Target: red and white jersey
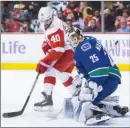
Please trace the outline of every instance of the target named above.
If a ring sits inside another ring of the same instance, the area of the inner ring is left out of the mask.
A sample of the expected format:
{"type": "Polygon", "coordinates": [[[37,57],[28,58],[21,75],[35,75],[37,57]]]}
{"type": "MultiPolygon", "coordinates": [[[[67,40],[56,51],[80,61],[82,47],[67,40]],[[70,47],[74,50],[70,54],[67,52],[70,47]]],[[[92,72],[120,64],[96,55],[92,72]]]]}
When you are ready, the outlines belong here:
{"type": "MultiPolygon", "coordinates": [[[[119,28],[120,28],[120,23],[122,16],[118,16],[115,22],[116,27],[119,28]]],[[[127,19],[127,26],[129,26],[130,28],[130,15],[127,19]]]]}
{"type": "MultiPolygon", "coordinates": [[[[69,27],[67,24],[56,17],[55,16],[50,26],[45,30],[44,25],[41,23],[40,29],[44,32],[45,39],[48,43],[50,47],[49,52],[49,54],[43,59],[47,60],[46,59],[51,61],[51,62],[59,59],[66,50],[73,50],[72,43],[73,45],[73,43],[69,36],[69,33],[67,33],[67,30],[69,27]]],[[[45,45],[46,44],[41,45],[44,47],[45,45]]]]}
{"type": "Polygon", "coordinates": [[[43,31],[45,35],[45,38],[48,42],[51,47],[52,48],[58,51],[62,51],[61,52],[68,49],[73,49],[72,45],[71,47],[72,43],[72,40],[70,39],[68,34],[66,30],[67,30],[68,25],[67,24],[56,17],[55,16],[53,21],[47,30],[45,30],[43,25],[41,23],[41,28],[43,31]]]}

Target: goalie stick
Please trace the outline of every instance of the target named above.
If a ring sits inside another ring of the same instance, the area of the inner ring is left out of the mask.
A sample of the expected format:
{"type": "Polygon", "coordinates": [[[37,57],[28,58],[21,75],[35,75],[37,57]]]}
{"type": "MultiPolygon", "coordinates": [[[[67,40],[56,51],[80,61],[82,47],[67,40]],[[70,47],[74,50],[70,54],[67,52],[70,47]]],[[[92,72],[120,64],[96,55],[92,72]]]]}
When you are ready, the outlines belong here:
{"type": "Polygon", "coordinates": [[[37,81],[40,74],[41,73],[38,73],[32,87],[28,96],[24,104],[23,108],[19,111],[6,113],[3,113],[3,117],[6,118],[14,117],[22,115],[27,105],[31,95],[33,91],[37,81]]]}

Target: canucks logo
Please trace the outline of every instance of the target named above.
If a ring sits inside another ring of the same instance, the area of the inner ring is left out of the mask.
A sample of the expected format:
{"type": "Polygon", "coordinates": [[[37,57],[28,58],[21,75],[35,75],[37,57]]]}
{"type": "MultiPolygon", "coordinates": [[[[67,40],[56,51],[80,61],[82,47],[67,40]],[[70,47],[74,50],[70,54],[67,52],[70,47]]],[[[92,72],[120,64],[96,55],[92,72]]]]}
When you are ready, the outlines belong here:
{"type": "Polygon", "coordinates": [[[86,52],[87,50],[91,49],[91,47],[90,43],[86,42],[88,43],[83,44],[81,47],[82,51],[86,52]]]}

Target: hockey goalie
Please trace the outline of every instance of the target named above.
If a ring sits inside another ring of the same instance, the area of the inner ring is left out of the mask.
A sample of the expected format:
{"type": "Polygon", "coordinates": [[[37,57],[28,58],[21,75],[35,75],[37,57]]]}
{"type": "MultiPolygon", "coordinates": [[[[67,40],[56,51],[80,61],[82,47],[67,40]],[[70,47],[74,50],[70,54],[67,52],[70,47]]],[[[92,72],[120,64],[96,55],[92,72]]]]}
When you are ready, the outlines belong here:
{"type": "Polygon", "coordinates": [[[73,117],[77,119],[79,121],[84,122],[87,124],[92,124],[97,123],[108,120],[112,117],[115,116],[122,116],[126,114],[129,110],[128,107],[123,107],[119,106],[118,100],[119,100],[117,96],[113,97],[110,95],[117,90],[119,84],[121,84],[121,75],[120,71],[110,56],[99,41],[96,38],[88,36],[84,37],[82,36],[81,32],[76,33],[72,34],[73,37],[77,38],[77,46],[75,45],[76,48],[74,54],[75,64],[77,68],[79,76],[78,74],[75,78],[74,81],[80,81],[81,79],[81,87],[80,91],[71,98],[66,99],[65,102],[64,112],[66,117],[73,117]]]}
{"type": "Polygon", "coordinates": [[[42,49],[46,56],[42,59],[41,59],[37,65],[36,71],[39,72],[45,76],[44,79],[44,89],[42,93],[43,97],[43,100],[39,102],[34,104],[35,108],[38,107],[52,106],[53,104],[52,96],[53,90],[54,87],[56,83],[56,79],[59,79],[66,88],[68,88],[71,93],[74,93],[76,89],[76,88],[72,83],[73,79],[70,74],[72,72],[74,65],[74,60],[73,62],[74,54],[72,44],[72,39],[69,38],[68,30],[69,28],[66,24],[55,16],[52,8],[50,7],[42,7],[39,11],[38,18],[40,22],[41,25],[40,28],[44,34],[46,40],[43,42],[42,49]]]}

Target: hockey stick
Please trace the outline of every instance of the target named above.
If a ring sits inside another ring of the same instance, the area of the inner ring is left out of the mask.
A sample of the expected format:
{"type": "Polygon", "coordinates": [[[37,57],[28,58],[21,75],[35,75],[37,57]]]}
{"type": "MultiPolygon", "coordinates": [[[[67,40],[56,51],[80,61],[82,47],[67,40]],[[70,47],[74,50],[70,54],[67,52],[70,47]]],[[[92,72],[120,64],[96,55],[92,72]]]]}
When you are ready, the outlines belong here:
{"type": "Polygon", "coordinates": [[[23,108],[19,111],[15,112],[3,113],[3,117],[6,118],[14,117],[22,115],[27,105],[31,95],[33,91],[37,81],[40,74],[41,73],[38,73],[35,80],[31,90],[27,98],[25,103],[24,104],[23,108]]]}

